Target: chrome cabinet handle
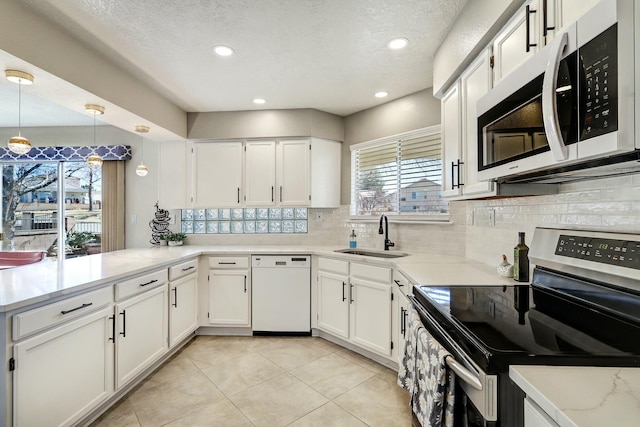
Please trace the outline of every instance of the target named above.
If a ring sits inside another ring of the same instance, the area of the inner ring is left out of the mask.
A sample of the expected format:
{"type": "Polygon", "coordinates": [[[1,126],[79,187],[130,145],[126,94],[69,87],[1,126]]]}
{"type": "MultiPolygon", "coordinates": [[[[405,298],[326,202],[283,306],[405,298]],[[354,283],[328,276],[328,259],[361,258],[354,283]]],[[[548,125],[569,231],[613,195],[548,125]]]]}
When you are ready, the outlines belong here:
{"type": "Polygon", "coordinates": [[[173,307],[177,308],[177,286],[173,288],[174,294],[174,300],[173,307]]]}
{"type": "Polygon", "coordinates": [[[342,300],[343,302],[346,301],[345,291],[346,285],[346,284],[343,280],[342,285],[342,300]]]}
{"type": "Polygon", "coordinates": [[[240,187],[238,187],[237,190],[237,203],[240,204],[240,187]]]}
{"type": "Polygon", "coordinates": [[[350,284],[350,288],[349,293],[350,304],[354,302],[353,295],[353,289],[354,285],[352,284],[350,284]]]}
{"type": "Polygon", "coordinates": [[[244,293],[247,293],[247,277],[245,274],[244,279],[244,293]]]}
{"type": "Polygon", "coordinates": [[[401,281],[397,280],[394,279],[394,281],[399,287],[403,287],[404,285],[399,282],[401,281]]]}
{"type": "Polygon", "coordinates": [[[191,266],[187,268],[183,268],[182,271],[185,272],[183,271],[188,271],[195,268],[194,266],[191,266]]]}
{"type": "Polygon", "coordinates": [[[271,186],[271,190],[272,202],[274,202],[274,186],[271,186]]]}

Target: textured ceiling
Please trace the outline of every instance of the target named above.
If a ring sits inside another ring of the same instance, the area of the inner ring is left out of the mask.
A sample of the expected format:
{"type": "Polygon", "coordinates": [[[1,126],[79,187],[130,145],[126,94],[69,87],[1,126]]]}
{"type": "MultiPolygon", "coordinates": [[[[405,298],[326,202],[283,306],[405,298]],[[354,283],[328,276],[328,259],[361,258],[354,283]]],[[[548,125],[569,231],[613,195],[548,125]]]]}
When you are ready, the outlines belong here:
{"type": "Polygon", "coordinates": [[[289,108],[314,108],[341,115],[347,115],[429,87],[432,81],[432,57],[466,0],[88,0],[20,0],[26,5],[64,28],[77,38],[81,39],[188,112],[289,108]],[[386,42],[395,37],[407,37],[410,43],[405,49],[393,51],[386,48],[386,42]],[[212,47],[219,44],[232,46],[237,54],[224,58],[212,54],[212,47]],[[373,97],[374,93],[381,90],[389,92],[389,97],[381,100],[373,97]],[[266,98],[267,103],[261,106],[251,103],[254,97],[266,98]]]}

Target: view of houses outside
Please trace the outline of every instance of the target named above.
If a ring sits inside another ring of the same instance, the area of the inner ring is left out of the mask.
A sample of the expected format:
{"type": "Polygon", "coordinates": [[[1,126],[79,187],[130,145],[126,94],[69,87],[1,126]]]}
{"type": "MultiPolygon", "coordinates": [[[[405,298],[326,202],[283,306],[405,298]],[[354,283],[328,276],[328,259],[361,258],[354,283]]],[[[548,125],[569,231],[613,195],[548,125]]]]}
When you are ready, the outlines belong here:
{"type": "Polygon", "coordinates": [[[80,256],[100,252],[102,224],[101,170],[91,170],[85,162],[64,162],[64,217],[58,210],[58,163],[10,163],[0,164],[2,171],[2,216],[0,217],[2,250],[37,250],[46,251],[48,257],[56,257],[58,252],[57,235],[59,223],[64,226],[67,237],[65,248],[66,257],[80,256]]]}

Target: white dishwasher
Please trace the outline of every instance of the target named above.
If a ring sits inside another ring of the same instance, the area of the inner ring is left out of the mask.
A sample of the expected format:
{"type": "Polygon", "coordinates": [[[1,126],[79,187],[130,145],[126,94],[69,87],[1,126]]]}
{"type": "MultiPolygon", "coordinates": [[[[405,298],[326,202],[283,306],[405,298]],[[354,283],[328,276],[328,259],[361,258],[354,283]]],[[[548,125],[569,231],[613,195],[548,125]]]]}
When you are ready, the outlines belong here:
{"type": "Polygon", "coordinates": [[[253,255],[252,260],[252,329],[254,334],[287,334],[306,335],[310,334],[311,279],[310,275],[311,255],[253,255]]]}

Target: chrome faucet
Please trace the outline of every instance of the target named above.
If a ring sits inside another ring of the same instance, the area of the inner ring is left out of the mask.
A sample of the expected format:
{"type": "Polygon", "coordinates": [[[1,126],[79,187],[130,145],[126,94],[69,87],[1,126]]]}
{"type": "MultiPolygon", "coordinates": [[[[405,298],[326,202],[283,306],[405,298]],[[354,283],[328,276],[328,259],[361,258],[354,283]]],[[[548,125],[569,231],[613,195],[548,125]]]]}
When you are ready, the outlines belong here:
{"type": "Polygon", "coordinates": [[[388,221],[387,216],[383,214],[380,218],[379,226],[379,230],[378,232],[379,234],[383,234],[385,235],[384,246],[384,251],[388,251],[390,247],[394,247],[395,243],[391,242],[388,237],[388,221]],[[384,229],[383,226],[383,219],[384,221],[384,229]]]}

